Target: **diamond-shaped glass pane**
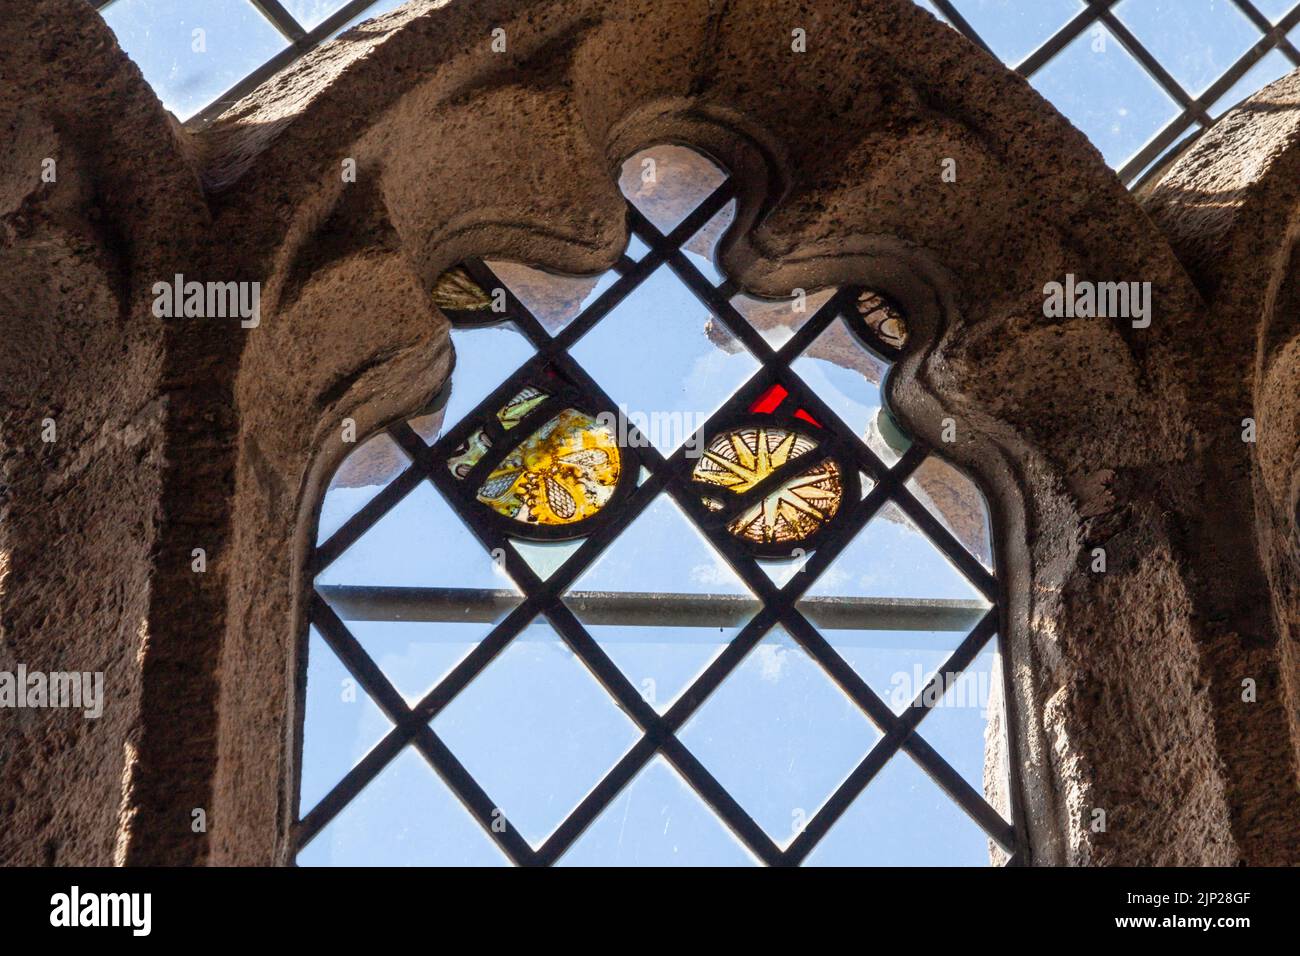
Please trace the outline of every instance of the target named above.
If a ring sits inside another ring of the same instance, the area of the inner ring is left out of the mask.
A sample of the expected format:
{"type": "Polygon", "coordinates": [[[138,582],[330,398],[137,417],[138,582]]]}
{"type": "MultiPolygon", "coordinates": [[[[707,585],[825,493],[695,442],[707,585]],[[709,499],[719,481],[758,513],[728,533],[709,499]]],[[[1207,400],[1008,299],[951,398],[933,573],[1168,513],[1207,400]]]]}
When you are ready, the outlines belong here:
{"type": "Polygon", "coordinates": [[[927,775],[905,752],[894,755],[805,859],[807,866],[988,866],[992,860],[1001,861],[1001,854],[991,854],[985,833],[927,775]]]}
{"type": "Polygon", "coordinates": [[[574,584],[563,599],[598,643],[650,704],[664,713],[759,609],[760,605],[729,566],[668,495],[663,493],[634,521],[574,584]]]}
{"type": "Polygon", "coordinates": [[[684,726],[679,738],[778,845],[786,847],[866,754],[880,734],[856,705],[837,687],[823,669],[797,645],[783,629],[777,628],[760,642],[684,726]]]}
{"type": "MultiPolygon", "coordinates": [[[[835,650],[894,712],[900,715],[910,707],[935,673],[940,670],[967,635],[969,629],[950,630],[903,628],[835,628],[819,624],[818,629],[835,650]]],[[[819,616],[809,613],[810,619],[819,616]]],[[[808,613],[806,606],[800,609],[808,613]]]]}
{"type": "Polygon", "coordinates": [[[1030,83],[1091,140],[1111,167],[1119,167],[1131,157],[1178,113],[1177,103],[1143,68],[1104,25],[1098,23],[1082,33],[1031,78],[1030,83]]]}
{"type": "Polygon", "coordinates": [[[1080,0],[953,0],[953,5],[991,49],[1010,66],[1016,66],[1046,41],[1086,5],[1080,0]]]}
{"type": "Polygon", "coordinates": [[[352,634],[409,705],[413,706],[428,693],[487,636],[493,624],[485,622],[472,623],[380,620],[348,620],[347,625],[352,634]]]}
{"type": "Polygon", "coordinates": [[[534,542],[517,539],[510,539],[510,546],[518,553],[541,580],[545,580],[557,571],[583,544],[584,540],[534,542]]]}
{"type": "Polygon", "coordinates": [[[1122,0],[1114,9],[1115,14],[1144,46],[1189,94],[1197,97],[1235,63],[1237,59],[1261,38],[1260,32],[1231,0],[1122,0]]]}
{"type": "Polygon", "coordinates": [[[626,407],[628,417],[665,456],[677,449],[758,367],[758,362],[729,330],[705,308],[667,266],[660,267],[573,347],[571,353],[617,403],[626,407]]]}
{"type": "Polygon", "coordinates": [[[932,602],[936,619],[947,621],[951,615],[963,616],[989,606],[980,593],[896,504],[889,502],[866,526],[810,587],[799,607],[815,619],[828,611],[819,609],[809,598],[820,596],[835,598],[850,597],[894,599],[908,598],[932,602]]]}
{"type": "Polygon", "coordinates": [[[634,261],[640,261],[649,250],[649,246],[634,234],[631,234],[629,239],[625,254],[634,261]]]}
{"type": "Polygon", "coordinates": [[[659,867],[753,865],[757,862],[704,802],[662,757],[656,756],[586,830],[560,861],[561,866],[620,866],[659,867]]]}
{"type": "Polygon", "coordinates": [[[452,328],[450,333],[455,353],[455,363],[450,380],[450,388],[441,424],[443,430],[452,428],[469,412],[481,402],[515,370],[534,354],[534,349],[511,322],[504,322],[486,326],[452,328]]]}
{"type": "Polygon", "coordinates": [[[165,107],[183,121],[201,110],[255,69],[289,45],[289,41],[247,0],[208,0],[200,5],[188,0],[118,0],[103,9],[102,14],[123,49],[137,65],[165,107]]]}
{"type": "Polygon", "coordinates": [[[919,728],[922,737],[979,793],[1006,819],[1010,819],[1008,755],[1007,749],[1001,661],[997,648],[997,641],[993,638],[966,669],[956,674],[945,674],[946,691],[925,716],[919,728]]]}
{"type": "Polygon", "coordinates": [[[334,474],[323,498],[317,533],[317,544],[326,540],[408,466],[409,459],[399,446],[385,432],[380,432],[361,444],[345,458],[334,474]]]}
{"type": "Polygon", "coordinates": [[[982,493],[970,478],[948,462],[935,455],[929,455],[913,473],[905,485],[915,498],[975,557],[990,571],[993,567],[991,529],[987,504],[982,493]]]}
{"type": "Polygon", "coordinates": [[[716,257],[718,244],[734,219],[736,204],[733,199],[710,219],[682,248],[685,255],[713,285],[720,285],[723,281],[723,276],[716,266],[716,257]]]}
{"type": "Polygon", "coordinates": [[[317,589],[408,703],[414,704],[426,694],[488,634],[523,599],[520,591],[468,530],[441,495],[427,483],[421,483],[316,578],[317,589]]]}
{"type": "Polygon", "coordinates": [[[617,272],[609,271],[597,276],[585,277],[561,275],[547,272],[521,264],[489,260],[488,264],[495,274],[552,335],[557,334],[612,285],[618,278],[617,272]]]}
{"type": "Polygon", "coordinates": [[[619,186],[626,197],[661,233],[668,234],[725,180],[726,176],[713,162],[694,150],[674,145],[657,145],[634,155],[623,163],[619,186]]]}
{"type": "MultiPolygon", "coordinates": [[[[493,595],[464,595],[466,611],[458,620],[497,619],[500,607],[470,611],[480,606],[469,599],[496,600],[499,605],[512,606],[519,593],[505,573],[437,491],[425,481],[411,491],[316,578],[317,586],[371,586],[391,588],[447,588],[476,589],[509,593],[493,595]]],[[[352,612],[341,608],[339,614],[347,619],[352,612]]]]}
{"type": "Polygon", "coordinates": [[[339,782],[391,729],[391,723],[338,658],[313,626],[309,633],[306,694],[301,761],[300,812],[305,814],[339,782]]]}
{"type": "Polygon", "coordinates": [[[539,847],[640,736],[636,728],[548,624],[537,621],[522,632],[435,719],[432,726],[519,832],[533,845],[539,847]]]}
{"type": "Polygon", "coordinates": [[[507,866],[508,859],[415,750],[407,747],[297,855],[298,866],[507,866]]]}
{"type": "Polygon", "coordinates": [[[749,321],[774,350],[780,349],[837,291],[833,288],[827,288],[800,295],[792,291],[791,298],[777,299],[762,299],[739,293],[730,300],[733,307],[749,321]]]}
{"type": "Polygon", "coordinates": [[[889,365],[860,342],[841,318],[836,318],[790,366],[813,393],[831,409],[858,438],[862,439],[885,464],[893,466],[910,445],[910,440],[893,424],[893,420],[883,408],[881,391],[889,365]]]}

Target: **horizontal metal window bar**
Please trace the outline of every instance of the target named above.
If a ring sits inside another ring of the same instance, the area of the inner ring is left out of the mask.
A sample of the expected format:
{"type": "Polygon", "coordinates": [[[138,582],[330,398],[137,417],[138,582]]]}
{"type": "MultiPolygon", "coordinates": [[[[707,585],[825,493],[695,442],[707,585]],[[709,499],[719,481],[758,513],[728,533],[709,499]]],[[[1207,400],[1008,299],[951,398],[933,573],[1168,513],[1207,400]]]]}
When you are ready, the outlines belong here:
{"type": "MultiPolygon", "coordinates": [[[[344,621],[495,623],[522,601],[518,592],[507,589],[334,586],[317,586],[319,592],[344,621]]],[[[565,596],[564,601],[585,625],[691,628],[736,627],[756,614],[760,602],[746,595],[592,591],[574,591],[565,596]]],[[[820,627],[837,630],[967,631],[987,612],[988,604],[974,600],[810,596],[800,601],[800,609],[820,627]]],[[[447,640],[462,638],[448,634],[447,640]]],[[[700,637],[713,642],[714,636],[700,637]]]]}

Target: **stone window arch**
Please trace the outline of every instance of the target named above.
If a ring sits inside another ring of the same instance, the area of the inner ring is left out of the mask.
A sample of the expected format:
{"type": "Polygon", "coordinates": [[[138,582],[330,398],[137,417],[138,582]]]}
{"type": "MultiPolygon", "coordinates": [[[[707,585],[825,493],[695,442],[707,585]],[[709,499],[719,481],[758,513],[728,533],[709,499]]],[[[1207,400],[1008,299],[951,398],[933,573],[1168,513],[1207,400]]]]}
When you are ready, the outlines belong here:
{"type": "Polygon", "coordinates": [[[909,348],[892,370],[889,397],[898,424],[973,478],[988,496],[1002,598],[1008,730],[1029,864],[1214,864],[1292,862],[1300,838],[1296,803],[1294,308],[1295,80],[1281,80],[1227,116],[1131,196],[1084,140],[1022,80],[905,0],[860,4],[414,3],[366,30],[315,50],[200,130],[179,131],[87,5],[53,0],[61,13],[13,36],[12,96],[1,105],[15,134],[4,171],[6,394],[0,621],[8,664],[103,671],[110,706],[91,734],[79,720],[19,721],[6,736],[0,788],[18,795],[0,832],[0,857],[27,862],[271,864],[292,861],[299,644],[307,630],[313,512],[347,451],[340,425],[350,418],[361,438],[419,413],[451,370],[450,323],[433,296],[446,271],[474,258],[536,263],[566,275],[595,276],[615,265],[628,244],[624,201],[611,174],[622,159],[655,142],[689,143],[720,161],[739,184],[735,221],[719,254],[720,271],[756,296],[847,286],[878,290],[908,318],[909,348]],[[153,314],[150,289],[177,274],[261,285],[261,321],[255,328],[153,314]],[[1067,277],[1152,283],[1151,323],[1044,315],[1044,287],[1067,277]],[[56,419],[58,442],[36,442],[45,418],[56,419]],[[950,447],[935,426],[947,418],[958,425],[950,447]],[[1258,443],[1242,441],[1243,419],[1258,425],[1258,443]],[[57,184],[34,172],[56,159],[57,184]]]}
{"type": "Polygon", "coordinates": [[[215,859],[292,858],[295,647],[306,627],[307,514],[347,449],[337,441],[340,420],[352,418],[363,436],[420,409],[450,368],[446,317],[431,303],[441,275],[473,257],[536,263],[568,275],[599,275],[627,249],[626,206],[611,174],[620,160],[655,142],[685,142],[717,159],[738,182],[736,219],[718,259],[722,272],[759,296],[850,285],[879,291],[907,317],[912,344],[892,373],[891,402],[902,427],[978,479],[999,535],[999,579],[1004,591],[1007,711],[1030,863],[1231,859],[1226,778],[1206,771],[1192,781],[1130,768],[1132,753],[1178,753],[1181,767],[1210,767],[1231,756],[1214,741],[1212,707],[1198,691],[1197,592],[1170,514],[1182,461],[1190,424],[1185,386],[1157,357],[1167,345],[1159,315],[1199,315],[1206,308],[1166,242],[1079,135],[1001,67],[986,63],[904,2],[852,10],[801,58],[737,7],[691,17],[652,13],[497,22],[489,12],[461,6],[400,15],[369,55],[349,61],[337,86],[281,128],[273,100],[233,111],[213,130],[206,175],[239,193],[228,221],[254,227],[257,196],[286,209],[282,229],[264,237],[272,325],[246,342],[234,387],[241,415],[235,554],[222,686],[221,760],[213,784],[225,830],[211,841],[215,859]],[[1043,321],[1043,287],[1068,273],[1151,278],[1160,307],[1150,334],[1102,320],[1043,321]],[[428,73],[389,72],[422,53],[432,36],[462,36],[467,54],[428,73]],[[502,59],[472,41],[500,27],[512,38],[502,59]],[[664,53],[650,72],[621,69],[651,45],[664,53]],[[270,720],[283,731],[274,744],[247,729],[249,720],[270,720]],[[335,157],[355,160],[356,183],[341,182],[335,157]],[[947,446],[938,428],[946,418],[958,422],[957,441],[947,446]],[[330,142],[307,174],[288,168],[330,142]],[[264,782],[243,769],[275,764],[278,772],[264,782]],[[260,538],[266,513],[277,514],[273,539],[260,538]],[[1106,551],[1107,572],[1091,570],[1096,548],[1106,551]]]}
{"type": "MultiPolygon", "coordinates": [[[[432,298],[451,321],[458,362],[428,412],[378,432],[344,460],[322,499],[299,672],[298,818],[292,836],[299,864],[417,863],[998,864],[1021,859],[1006,733],[992,531],[982,493],[938,452],[908,438],[888,409],[888,372],[908,351],[908,320],[882,295],[854,287],[794,291],[785,301],[748,296],[716,269],[716,252],[735,217],[738,183],[703,155],[680,145],[643,148],[621,165],[632,239],[612,270],[589,280],[474,258],[439,279],[432,298]]],[[[953,420],[939,423],[945,442],[956,441],[953,420]]]]}

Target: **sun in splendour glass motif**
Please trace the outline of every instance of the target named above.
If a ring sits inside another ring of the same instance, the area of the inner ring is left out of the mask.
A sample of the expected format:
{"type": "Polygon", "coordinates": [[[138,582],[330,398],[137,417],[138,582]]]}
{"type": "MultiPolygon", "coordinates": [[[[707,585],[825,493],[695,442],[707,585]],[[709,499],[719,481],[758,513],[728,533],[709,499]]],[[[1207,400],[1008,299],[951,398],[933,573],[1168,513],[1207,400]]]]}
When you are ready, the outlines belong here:
{"type": "MultiPolygon", "coordinates": [[[[793,543],[810,537],[837,513],[844,496],[840,469],[834,460],[827,458],[783,481],[728,524],[728,530],[741,539],[763,543],[793,543]]],[[[774,427],[746,427],[715,436],[691,474],[695,480],[723,487],[735,494],[743,494],[817,447],[816,440],[795,431],[774,427]]],[[[704,503],[713,510],[719,510],[725,505],[709,497],[704,503]]]]}
{"type": "Polygon", "coordinates": [[[558,525],[572,524],[593,516],[609,501],[617,486],[622,464],[616,438],[612,431],[583,412],[570,408],[556,415],[508,454],[489,475],[477,492],[477,499],[502,515],[527,524],[558,525]]]}

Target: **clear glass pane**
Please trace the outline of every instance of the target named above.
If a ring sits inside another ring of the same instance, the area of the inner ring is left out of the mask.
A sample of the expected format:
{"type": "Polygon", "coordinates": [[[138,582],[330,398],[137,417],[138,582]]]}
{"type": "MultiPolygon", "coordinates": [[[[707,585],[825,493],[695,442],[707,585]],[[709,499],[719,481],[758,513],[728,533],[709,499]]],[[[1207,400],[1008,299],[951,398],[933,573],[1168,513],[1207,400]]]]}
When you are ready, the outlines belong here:
{"type": "Polygon", "coordinates": [[[758,368],[758,362],[718,319],[714,318],[666,265],[651,275],[573,347],[571,353],[617,403],[623,405],[630,421],[639,428],[645,423],[650,441],[667,456],[704,424],[708,417],[758,368]]]}
{"type": "MultiPolygon", "coordinates": [[[[466,588],[508,592],[513,600],[519,593],[504,571],[433,487],[425,482],[417,486],[316,578],[317,586],[342,585],[400,588],[466,588]]],[[[354,613],[345,609],[340,614],[354,613]]]]}
{"type": "Polygon", "coordinates": [[[561,859],[560,866],[621,866],[656,867],[757,865],[757,861],[662,756],[656,756],[600,815],[561,859]]]}
{"type": "Polygon", "coordinates": [[[434,409],[409,420],[407,424],[428,444],[433,444],[441,436],[443,421],[445,414],[445,405],[439,402],[434,409]]]}
{"type": "Polygon", "coordinates": [[[117,0],[101,11],[124,51],[136,63],[164,106],[183,121],[194,115],[290,43],[248,0],[209,0],[201,5],[188,0],[117,0]]]}
{"type": "Polygon", "coordinates": [[[829,288],[786,299],[761,299],[740,293],[731,299],[732,306],[751,323],[774,350],[780,350],[797,332],[838,290],[829,288]]]}
{"type": "Polygon", "coordinates": [[[301,760],[300,815],[304,814],[317,804],[391,729],[391,722],[365,692],[315,628],[311,626],[309,633],[305,711],[301,760]]]}
{"type": "Polygon", "coordinates": [[[450,389],[442,421],[442,430],[450,429],[481,402],[515,370],[534,354],[534,350],[526,338],[509,321],[488,326],[452,328],[450,334],[456,357],[450,380],[450,389]]]}
{"type": "Polygon", "coordinates": [[[812,585],[799,605],[815,621],[826,612],[808,599],[816,596],[957,601],[958,605],[938,605],[951,613],[972,614],[978,609],[990,606],[980,593],[895,503],[886,504],[812,585]]]}
{"type": "Polygon", "coordinates": [[[720,285],[724,278],[716,264],[716,257],[718,244],[734,219],[736,204],[733,199],[710,219],[683,247],[684,254],[704,275],[714,286],[720,285]]]}
{"type": "Polygon", "coordinates": [[[1179,112],[1176,102],[1143,68],[1104,25],[1098,23],[1082,33],[1031,78],[1030,83],[1091,140],[1111,167],[1119,167],[1129,159],[1179,112]]]}
{"type": "MultiPolygon", "coordinates": [[[[818,625],[819,632],[877,695],[897,714],[902,714],[913,704],[936,672],[940,670],[967,635],[969,628],[948,630],[934,629],[916,629],[835,628],[818,625]]],[[[817,616],[809,613],[810,620],[817,616]]]]}
{"type": "Polygon", "coordinates": [[[1010,817],[1008,757],[1003,697],[1002,666],[995,637],[959,675],[945,675],[947,690],[924,718],[918,729],[922,736],[966,781],[1009,821],[1010,817]]]}
{"type": "Polygon", "coordinates": [[[908,490],[961,544],[989,570],[993,569],[991,526],[987,504],[982,493],[969,477],[945,460],[932,454],[923,461],[906,483],[908,490]]]}
{"type": "Polygon", "coordinates": [[[676,145],[666,144],[651,147],[636,154],[625,161],[622,168],[619,185],[626,198],[662,233],[668,234],[726,179],[724,172],[710,160],[694,150],[676,145]]]}
{"type": "MultiPolygon", "coordinates": [[[[365,620],[347,620],[349,630],[409,705],[413,706],[425,696],[486,637],[492,627],[492,622],[365,620]]],[[[459,611],[451,610],[446,616],[454,616],[459,611]]]]}
{"type": "Polygon", "coordinates": [[[591,635],[651,705],[664,713],[761,607],[733,571],[667,494],[662,495],[631,523],[566,593],[565,601],[591,635]]]}
{"type": "Polygon", "coordinates": [[[317,533],[317,544],[324,542],[408,466],[409,459],[398,445],[385,432],[379,432],[364,442],[346,457],[336,471],[323,498],[317,533]]]}
{"type": "Polygon", "coordinates": [[[992,857],[986,835],[926,774],[906,753],[898,753],[889,761],[806,858],[805,866],[988,866],[992,857]]]}
{"type": "Polygon", "coordinates": [[[842,319],[836,318],[790,366],[816,396],[829,406],[857,438],[861,438],[885,464],[893,466],[910,446],[910,442],[883,409],[881,390],[889,364],[865,347],[852,333],[842,319]]]}
{"type": "Polygon", "coordinates": [[[1255,7],[1273,22],[1278,22],[1284,15],[1297,7],[1297,0],[1253,0],[1255,7]]]}
{"type": "Polygon", "coordinates": [[[689,720],[679,736],[683,742],[780,847],[788,845],[869,750],[880,734],[862,712],[830,679],[823,669],[778,627],[753,650],[689,720]]]}
{"type": "Polygon", "coordinates": [[[503,866],[510,862],[415,749],[406,748],[297,855],[298,866],[503,866]]]}
{"type": "Polygon", "coordinates": [[[637,729],[548,624],[538,621],[528,627],[434,720],[433,727],[526,840],[539,847],[640,736],[637,729]]]}
{"type": "Polygon", "coordinates": [[[1014,67],[1035,51],[1085,6],[1082,0],[952,0],[955,7],[990,48],[1009,65],[1014,67]]]}
{"type": "Polygon", "coordinates": [[[286,10],[304,29],[310,31],[347,4],[350,0],[279,0],[286,10]]]}
{"type": "Polygon", "coordinates": [[[1203,127],[1198,122],[1193,122],[1188,128],[1183,131],[1165,151],[1154,159],[1134,177],[1133,183],[1135,187],[1154,168],[1163,164],[1165,160],[1178,152],[1182,144],[1190,137],[1202,131],[1203,127]]]}
{"type": "Polygon", "coordinates": [[[1143,45],[1190,95],[1199,96],[1261,38],[1261,33],[1231,0],[1123,0],[1113,9],[1116,15],[1143,45]]]}
{"type": "Polygon", "coordinates": [[[625,253],[628,257],[634,261],[640,261],[649,250],[649,246],[634,234],[630,234],[628,243],[625,253]]]}
{"type": "Polygon", "coordinates": [[[585,539],[578,539],[570,541],[556,541],[536,542],[517,539],[511,539],[509,544],[525,561],[541,580],[545,580],[555,573],[582,544],[585,539]]]}
{"type": "Polygon", "coordinates": [[[611,270],[598,276],[588,277],[567,276],[550,273],[521,264],[489,260],[488,265],[497,276],[552,335],[556,335],[617,280],[618,274],[611,270]]]}

